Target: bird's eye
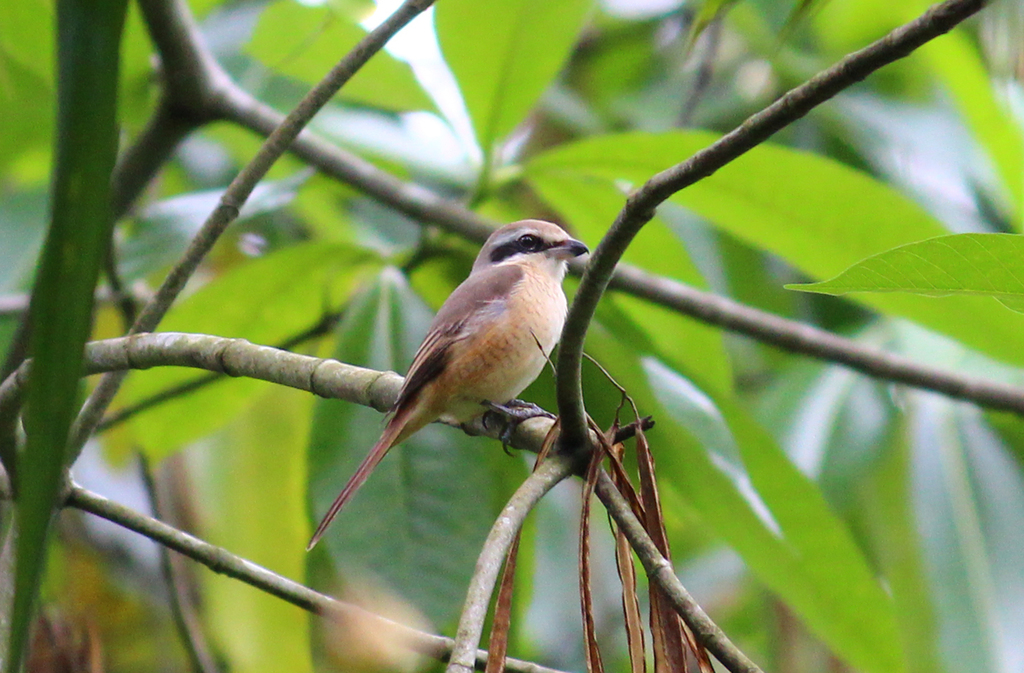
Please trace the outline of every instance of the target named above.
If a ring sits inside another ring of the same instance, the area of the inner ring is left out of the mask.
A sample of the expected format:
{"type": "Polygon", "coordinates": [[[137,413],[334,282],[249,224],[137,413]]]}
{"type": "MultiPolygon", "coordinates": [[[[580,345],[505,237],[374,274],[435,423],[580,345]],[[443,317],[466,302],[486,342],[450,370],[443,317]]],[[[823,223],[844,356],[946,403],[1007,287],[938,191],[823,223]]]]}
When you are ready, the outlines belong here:
{"type": "Polygon", "coordinates": [[[530,234],[526,234],[518,238],[518,243],[522,250],[526,252],[536,252],[543,249],[543,241],[537,236],[530,234]]]}

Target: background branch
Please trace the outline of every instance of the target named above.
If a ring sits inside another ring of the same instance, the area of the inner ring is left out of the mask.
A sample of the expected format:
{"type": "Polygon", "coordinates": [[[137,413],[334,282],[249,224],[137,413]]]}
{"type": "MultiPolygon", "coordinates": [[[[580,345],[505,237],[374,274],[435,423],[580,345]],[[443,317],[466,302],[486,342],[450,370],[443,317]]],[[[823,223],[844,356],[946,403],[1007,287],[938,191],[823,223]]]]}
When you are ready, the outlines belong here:
{"type": "Polygon", "coordinates": [[[947,0],[867,47],[854,53],[792,90],[768,107],[744,121],[739,127],[685,161],[656,175],[630,196],[615,222],[591,256],[566,320],[559,353],[557,386],[559,411],[563,425],[562,441],[568,446],[581,446],[586,434],[585,414],[581,384],[581,360],[586,333],[600,299],[607,288],[616,266],[635,235],[654,216],[656,208],[675,193],[710,175],[843,90],[887,64],[904,57],[918,47],[946,32],[984,7],[984,0],[947,0]]]}
{"type": "MultiPolygon", "coordinates": [[[[201,563],[215,572],[238,580],[305,610],[326,617],[334,615],[352,615],[377,622],[381,628],[393,632],[397,639],[424,655],[444,661],[452,650],[454,640],[419,631],[379,616],[354,605],[342,602],[320,593],[204,541],[75,485],[71,490],[66,505],[98,516],[140,534],[201,563]]],[[[533,663],[509,658],[506,665],[508,670],[518,673],[561,673],[533,663]]],[[[486,651],[477,651],[474,668],[482,671],[486,664],[486,651]]]]}
{"type": "Polygon", "coordinates": [[[160,59],[161,97],[156,109],[144,129],[119,159],[112,178],[113,194],[113,210],[116,219],[122,218],[141,193],[168,159],[178,144],[190,134],[204,125],[221,117],[221,101],[235,85],[204,44],[185,0],[137,0],[142,16],[160,59]]]}

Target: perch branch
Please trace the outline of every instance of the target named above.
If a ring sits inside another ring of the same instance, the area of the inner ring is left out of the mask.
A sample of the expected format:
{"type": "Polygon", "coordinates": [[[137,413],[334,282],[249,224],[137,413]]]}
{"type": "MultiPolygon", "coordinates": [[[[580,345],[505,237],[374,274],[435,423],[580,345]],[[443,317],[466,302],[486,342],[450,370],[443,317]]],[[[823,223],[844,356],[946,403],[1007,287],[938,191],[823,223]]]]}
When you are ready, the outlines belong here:
{"type": "MultiPolygon", "coordinates": [[[[126,421],[136,415],[161,404],[201,389],[224,378],[222,374],[211,372],[174,386],[169,387],[130,405],[119,409],[105,416],[96,428],[99,433],[126,421]]],[[[290,350],[308,341],[329,334],[341,318],[341,312],[326,313],[312,326],[274,346],[283,350],[290,350]]]]}
{"type": "MultiPolygon", "coordinates": [[[[253,344],[243,340],[204,335],[167,332],[120,337],[87,344],[83,374],[90,375],[118,371],[166,366],[190,367],[235,377],[244,376],[303,390],[322,397],[341,399],[385,412],[392,407],[404,378],[393,372],[383,372],[253,344]]],[[[16,420],[31,367],[31,360],[25,362],[0,385],[0,418],[11,424],[16,420]]],[[[510,445],[520,449],[539,452],[552,419],[539,417],[517,424],[510,445]]],[[[461,427],[469,434],[500,438],[506,426],[501,420],[486,425],[479,419],[461,427]]]]}

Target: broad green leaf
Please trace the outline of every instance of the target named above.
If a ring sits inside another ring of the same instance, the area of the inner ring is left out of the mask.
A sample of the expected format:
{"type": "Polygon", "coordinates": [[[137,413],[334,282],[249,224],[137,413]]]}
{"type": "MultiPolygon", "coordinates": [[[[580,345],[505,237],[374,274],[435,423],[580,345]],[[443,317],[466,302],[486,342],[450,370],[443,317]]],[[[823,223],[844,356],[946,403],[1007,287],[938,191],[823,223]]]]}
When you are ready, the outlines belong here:
{"type": "MultiPolygon", "coordinates": [[[[176,195],[150,204],[139,214],[131,234],[119,248],[120,271],[125,279],[137,279],[171,264],[181,258],[193,238],[199,231],[206,217],[217,207],[224,189],[211,189],[176,195]]],[[[239,224],[259,215],[279,210],[289,205],[311,174],[307,171],[299,171],[281,180],[260,182],[246,201],[234,223],[239,224]]]]}
{"type": "Polygon", "coordinates": [[[57,6],[58,93],[57,140],[50,223],[32,296],[30,313],[33,329],[29,348],[35,361],[27,393],[24,420],[27,443],[17,461],[16,533],[11,527],[4,534],[17,535],[12,612],[3,615],[9,640],[0,646],[0,659],[9,673],[19,671],[28,645],[30,624],[43,572],[50,529],[68,461],[68,431],[77,409],[84,344],[91,328],[93,295],[111,234],[110,179],[117,152],[117,86],[120,40],[126,9],[126,1],[60,0],[57,6]]]}
{"type": "Polygon", "coordinates": [[[837,295],[853,292],[905,292],[933,297],[952,295],[977,295],[994,297],[1011,309],[1019,311],[1024,307],[1024,237],[1012,234],[961,234],[934,238],[901,246],[878,254],[859,262],[831,280],[817,283],[788,285],[788,289],[837,295]]]}
{"type": "Polygon", "coordinates": [[[199,19],[203,19],[216,11],[232,5],[231,0],[189,0],[188,4],[194,16],[199,19]]]}
{"type": "MultiPolygon", "coordinates": [[[[39,39],[41,35],[51,34],[55,26],[55,14],[54,5],[43,0],[25,0],[24,2],[6,3],[0,8],[0,63],[7,63],[6,59],[11,59],[21,63],[50,85],[53,77],[54,53],[52,48],[39,39]]],[[[4,86],[7,82],[0,78],[0,92],[5,91],[4,86]]]]}
{"type": "MultiPolygon", "coordinates": [[[[658,424],[649,434],[657,464],[660,484],[691,505],[709,531],[725,540],[742,557],[758,579],[790,606],[809,628],[852,665],[863,671],[901,671],[904,666],[891,600],[881,588],[843,524],[833,515],[817,487],[797,470],[781,450],[736,403],[724,397],[712,399],[649,351],[637,327],[629,328],[627,318],[601,310],[588,340],[588,350],[624,383],[644,414],[653,413],[658,424]]],[[[681,523],[667,513],[670,532],[681,523]]]]}
{"type": "MultiPolygon", "coordinates": [[[[661,347],[670,352],[689,374],[723,392],[731,390],[731,370],[719,330],[643,302],[622,297],[619,303],[647,332],[661,347]]],[[[597,244],[624,203],[624,197],[611,181],[584,178],[568,174],[538,171],[528,173],[531,185],[546,202],[563,216],[576,235],[593,247],[597,244]]],[[[706,285],[682,244],[657,217],[637,237],[624,256],[624,260],[652,272],[669,276],[698,287],[706,285]]]]}
{"type": "MultiPolygon", "coordinates": [[[[344,581],[357,581],[366,574],[389,587],[442,629],[458,615],[480,546],[510,491],[525,475],[522,461],[505,456],[496,442],[468,437],[456,429],[433,425],[423,429],[388,454],[353,499],[338,516],[311,557],[312,564],[325,562],[324,548],[344,581]]],[[[405,370],[433,317],[396,269],[386,269],[353,300],[338,331],[337,360],[378,369],[405,370]]],[[[383,417],[378,411],[336,400],[317,401],[309,447],[309,500],[312,519],[318,521],[383,429],[383,417]]]]}
{"type": "Polygon", "coordinates": [[[36,262],[46,232],[45,222],[49,196],[40,188],[13,193],[0,201],[0,240],[4,241],[0,249],[0,292],[11,292],[28,287],[32,281],[36,262]]]}
{"type": "MultiPolygon", "coordinates": [[[[317,322],[324,312],[337,310],[344,302],[361,275],[374,264],[374,258],[345,244],[306,243],[285,249],[239,267],[206,286],[173,308],[161,325],[163,331],[184,331],[245,338],[255,343],[273,345],[304,331],[317,322]]],[[[222,381],[161,404],[137,416],[131,423],[134,439],[151,457],[159,459],[230,421],[266,384],[251,379],[233,379],[222,381]]],[[[137,373],[128,380],[119,401],[125,405],[134,404],[168,388],[195,379],[201,372],[185,369],[161,368],[137,373]]]]}
{"type": "MultiPolygon", "coordinates": [[[[899,94],[906,98],[907,83],[923,91],[939,87],[960,113],[964,123],[990,161],[996,178],[1008,203],[1018,229],[1024,192],[1024,135],[1005,96],[1000,96],[999,88],[994,86],[978,42],[961,29],[955,29],[949,33],[924,45],[898,66],[903,72],[913,72],[915,82],[905,82],[899,94]]],[[[918,16],[934,3],[929,0],[848,0],[840,3],[823,3],[816,19],[819,35],[835,57],[859,48],[918,16]]]]}
{"type": "Polygon", "coordinates": [[[121,57],[122,61],[119,89],[119,104],[121,108],[121,117],[122,131],[126,137],[142,130],[153,110],[153,98],[156,79],[153,43],[143,19],[140,6],[136,3],[129,3],[122,41],[121,57]]]}
{"type": "Polygon", "coordinates": [[[977,671],[1012,671],[1023,663],[1019,644],[1024,638],[1024,626],[1019,618],[1024,605],[1024,475],[976,408],[926,393],[916,393],[911,399],[908,437],[911,447],[913,506],[937,620],[938,646],[948,673],[965,673],[977,671]]]}
{"type": "MultiPolygon", "coordinates": [[[[924,46],[919,50],[920,57],[925,59],[955,103],[966,124],[990,160],[1002,187],[1002,195],[1007,198],[1015,227],[1019,232],[1022,227],[1021,215],[1024,204],[1024,129],[1005,100],[1000,100],[976,43],[960,31],[955,31],[924,46]]],[[[929,3],[918,3],[922,11],[929,3]]]]}
{"type": "MultiPolygon", "coordinates": [[[[820,485],[833,510],[852,523],[867,540],[873,562],[878,565],[891,596],[909,673],[941,673],[933,603],[924,570],[921,546],[912,511],[908,452],[897,410],[886,385],[838,366],[802,361],[787,369],[763,398],[759,418],[773,432],[797,466],[820,485]]],[[[878,348],[882,330],[871,330],[859,340],[878,348]]],[[[885,342],[887,351],[896,346],[885,342]]]]}
{"type": "MultiPolygon", "coordinates": [[[[314,397],[306,393],[274,387],[263,394],[221,434],[203,457],[198,479],[203,496],[195,501],[202,506],[204,533],[214,543],[286,577],[301,582],[306,556],[305,548],[308,532],[304,503],[305,463],[302,449],[307,440],[309,419],[314,397]]],[[[313,622],[300,608],[230,578],[204,572],[202,576],[207,591],[204,596],[211,634],[230,664],[230,670],[240,673],[312,672],[309,629],[313,622]]]]}
{"type": "Polygon", "coordinates": [[[736,4],[736,0],[702,0],[690,24],[687,39],[687,46],[690,51],[699,38],[716,18],[724,16],[729,10],[731,6],[736,4]]]}
{"type": "MultiPolygon", "coordinates": [[[[801,471],[819,484],[834,510],[844,514],[853,506],[858,486],[875,468],[883,454],[896,412],[885,384],[840,366],[826,366],[819,362],[804,360],[784,370],[772,386],[762,394],[758,418],[773,435],[801,471]]],[[[879,339],[861,337],[860,342],[880,348],[879,339]]]]}
{"type": "MultiPolygon", "coordinates": [[[[865,174],[826,158],[764,143],[712,175],[673,196],[671,200],[703,216],[718,227],[751,244],[773,252],[815,279],[830,278],[863,258],[907,243],[946,234],[945,230],[919,206],[865,174]]],[[[526,169],[529,180],[551,173],[619,181],[619,185],[637,187],[659,171],[672,166],[714,142],[719,137],[710,133],[681,131],[661,134],[632,133],[594,138],[562,146],[532,158],[526,169]]],[[[857,296],[853,299],[888,314],[904,317],[958,339],[974,348],[1011,363],[1024,364],[1024,353],[1016,344],[1024,320],[981,297],[954,296],[926,303],[914,297],[893,294],[857,296]]]]}
{"type": "Polygon", "coordinates": [[[53,34],[54,22],[53,4],[40,0],[0,4],[0,117],[3,121],[3,130],[0,134],[0,172],[25,149],[44,142],[51,132],[53,119],[53,51],[52,43],[39,37],[53,34]]]}
{"type": "MultiPolygon", "coordinates": [[[[291,0],[281,0],[272,4],[263,11],[248,49],[249,53],[276,72],[293,77],[308,84],[316,84],[367,32],[343,14],[327,6],[310,7],[291,0]]],[[[398,111],[432,109],[433,105],[416,80],[409,66],[384,52],[379,52],[341,90],[339,95],[342,99],[384,109],[398,111]]]]}
{"type": "Polygon", "coordinates": [[[459,84],[479,144],[488,160],[498,143],[523,121],[563,66],[591,10],[592,0],[565,0],[555,3],[538,0],[502,0],[498,2],[478,2],[474,0],[453,0],[438,4],[435,13],[437,36],[444,56],[459,84]]]}
{"type": "Polygon", "coordinates": [[[866,485],[866,492],[861,494],[869,533],[874,543],[874,551],[891,592],[905,652],[908,673],[941,673],[946,670],[940,662],[939,652],[942,640],[938,636],[933,596],[929,589],[924,563],[922,546],[912,507],[910,452],[904,437],[895,435],[888,448],[889,454],[866,485]]]}

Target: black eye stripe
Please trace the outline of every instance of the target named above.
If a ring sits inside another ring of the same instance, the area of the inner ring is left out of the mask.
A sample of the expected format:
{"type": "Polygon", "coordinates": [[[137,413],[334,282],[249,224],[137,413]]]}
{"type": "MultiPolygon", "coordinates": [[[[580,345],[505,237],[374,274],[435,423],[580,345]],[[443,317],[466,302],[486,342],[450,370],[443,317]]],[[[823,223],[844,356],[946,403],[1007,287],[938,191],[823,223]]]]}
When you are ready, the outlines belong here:
{"type": "Polygon", "coordinates": [[[505,243],[495,248],[491,253],[490,258],[492,263],[497,263],[506,259],[514,255],[522,252],[518,244],[518,241],[510,241],[512,242],[505,243]]]}
{"type": "Polygon", "coordinates": [[[517,254],[525,254],[543,251],[553,246],[534,234],[525,234],[514,239],[501,244],[491,251],[490,257],[491,263],[497,263],[517,254]]]}

